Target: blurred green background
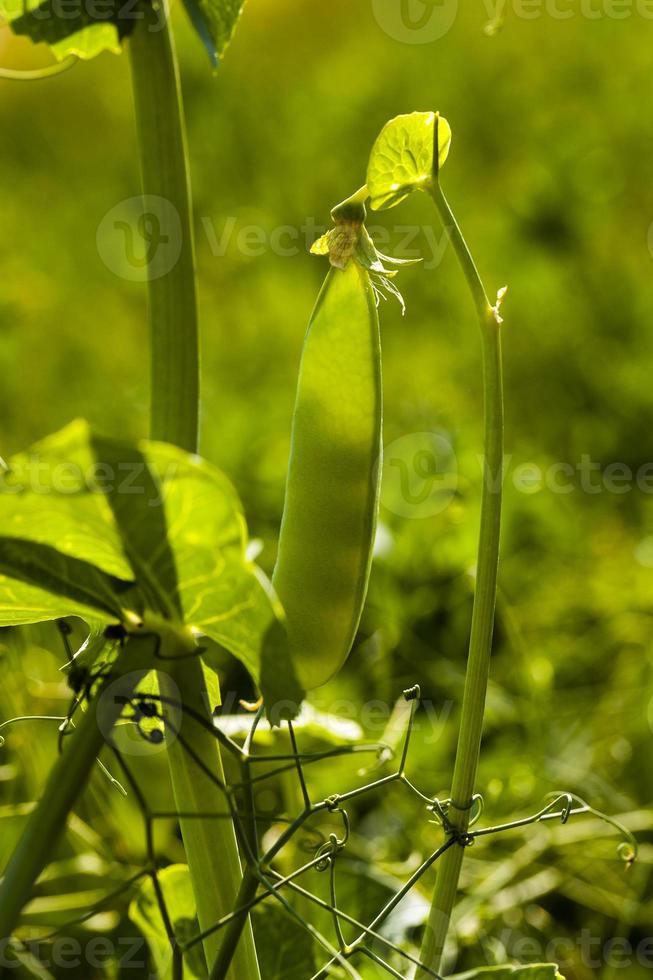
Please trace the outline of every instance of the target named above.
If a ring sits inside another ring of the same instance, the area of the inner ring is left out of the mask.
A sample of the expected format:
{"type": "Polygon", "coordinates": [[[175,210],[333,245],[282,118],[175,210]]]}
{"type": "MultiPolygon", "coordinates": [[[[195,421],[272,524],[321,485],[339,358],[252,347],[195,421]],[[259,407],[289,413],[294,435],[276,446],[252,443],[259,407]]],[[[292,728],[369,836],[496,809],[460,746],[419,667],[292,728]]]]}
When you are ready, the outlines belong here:
{"type": "MultiPolygon", "coordinates": [[[[641,862],[626,872],[607,836],[586,820],[554,832],[540,827],[477,845],[468,857],[450,968],[514,960],[558,959],[568,980],[644,980],[653,966],[651,941],[653,833],[653,679],[651,655],[653,544],[653,336],[651,147],[653,143],[651,23],[633,3],[613,17],[611,5],[568,5],[573,16],[522,18],[510,4],[503,31],[487,37],[485,5],[462,5],[445,36],[425,44],[416,29],[397,32],[381,0],[250,0],[230,49],[215,77],[181,9],[175,11],[194,188],[203,344],[203,453],[231,476],[243,499],[252,536],[263,539],[262,567],[271,570],[282,503],[295,377],[304,331],[326,264],[307,252],[333,205],[363,183],[368,152],[383,122],[399,112],[438,108],[453,126],[453,145],[442,180],[490,291],[508,283],[504,312],[508,457],[500,609],[479,786],[486,799],[486,821],[495,822],[535,812],[547,792],[570,789],[625,821],[642,840],[641,862]],[[606,950],[602,946],[616,936],[648,951],[649,961],[606,950]],[[260,231],[253,249],[238,239],[251,225],[260,231]],[[601,940],[588,958],[580,940],[586,934],[601,940]]],[[[427,198],[415,196],[399,209],[370,219],[389,254],[421,254],[426,261],[399,274],[408,314],[392,301],[383,306],[386,470],[378,554],[358,644],[343,675],[313,698],[320,709],[354,717],[370,737],[380,738],[379,720],[404,687],[420,682],[424,699],[409,768],[425,792],[446,794],[450,779],[471,609],[470,569],[475,561],[482,445],[480,355],[473,310],[460,271],[427,198]],[[437,433],[437,473],[432,478],[415,468],[422,433],[437,433]],[[425,505],[409,505],[433,479],[425,505]],[[408,498],[395,483],[402,471],[409,482],[408,498]]],[[[105,55],[46,83],[0,83],[0,452],[4,457],[81,415],[109,434],[138,437],[146,431],[148,361],[144,286],[108,269],[97,247],[98,228],[107,211],[140,192],[127,58],[105,55]]],[[[366,799],[356,808],[349,902],[355,914],[367,915],[439,838],[415,801],[397,791],[366,799]]],[[[2,634],[0,651],[12,670],[0,694],[1,715],[65,709],[66,689],[57,670],[64,657],[47,630],[2,634]]],[[[78,818],[92,827],[67,844],[66,860],[102,853],[103,873],[121,880],[114,859],[135,863],[143,851],[138,818],[98,775],[78,818]]],[[[35,797],[53,748],[44,728],[17,732],[0,757],[0,788],[6,806],[35,797]]],[[[418,938],[433,878],[428,876],[391,928],[406,943],[418,938]]],[[[2,65],[31,66],[48,58],[1,30],[2,65]]],[[[314,778],[316,792],[333,792],[357,781],[352,765],[322,769],[314,778]]],[[[159,841],[165,859],[180,859],[173,826],[159,841]]],[[[98,933],[125,928],[107,913],[90,926],[98,933]]],[[[225,686],[248,689],[238,671],[225,664],[225,686]]],[[[153,767],[149,776],[155,794],[164,771],[153,767]]],[[[79,977],[112,975],[86,967],[79,977]]]]}

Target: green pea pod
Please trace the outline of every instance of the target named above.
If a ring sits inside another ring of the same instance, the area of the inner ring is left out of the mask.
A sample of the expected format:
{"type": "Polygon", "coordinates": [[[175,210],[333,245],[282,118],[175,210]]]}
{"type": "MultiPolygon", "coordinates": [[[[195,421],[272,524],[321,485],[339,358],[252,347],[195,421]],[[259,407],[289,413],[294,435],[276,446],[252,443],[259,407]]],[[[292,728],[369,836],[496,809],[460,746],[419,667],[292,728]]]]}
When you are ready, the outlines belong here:
{"type": "Polygon", "coordinates": [[[379,325],[374,292],[368,270],[352,259],[343,268],[330,269],[311,317],[303,349],[293,422],[291,451],[278,558],[272,581],[286,612],[289,643],[300,683],[308,690],[324,684],[339,670],[349,653],[358,626],[367,589],[375,530],[381,472],[382,391],[379,325]]]}

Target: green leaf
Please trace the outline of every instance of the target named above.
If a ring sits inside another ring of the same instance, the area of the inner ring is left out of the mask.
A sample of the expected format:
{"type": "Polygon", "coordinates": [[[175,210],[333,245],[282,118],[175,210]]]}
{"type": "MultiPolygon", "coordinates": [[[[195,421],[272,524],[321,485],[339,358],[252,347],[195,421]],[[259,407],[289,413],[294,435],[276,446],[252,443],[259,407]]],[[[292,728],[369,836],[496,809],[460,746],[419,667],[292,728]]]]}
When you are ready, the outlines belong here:
{"type": "Polygon", "coordinates": [[[232,37],[243,8],[245,0],[184,0],[184,5],[193,24],[208,53],[214,67],[218,65],[218,60],[222,56],[232,37]]]}
{"type": "MultiPolygon", "coordinates": [[[[209,615],[208,594],[197,596],[194,601],[195,607],[201,601],[204,609],[191,619],[203,633],[226,648],[242,662],[257,681],[266,701],[268,717],[276,724],[285,719],[292,719],[297,715],[304,693],[293,667],[286,631],[279,620],[283,618],[283,612],[270,585],[259,570],[256,583],[246,579],[232,584],[241,616],[230,623],[229,637],[225,637],[223,615],[209,615]],[[261,639],[253,657],[249,635],[253,631],[261,639]]],[[[205,662],[218,671],[214,650],[208,650],[204,655],[205,662]]]]}
{"type": "Polygon", "coordinates": [[[373,147],[368,166],[367,181],[371,207],[376,210],[388,209],[400,203],[414,190],[427,188],[434,176],[434,151],[436,118],[438,135],[438,159],[436,171],[443,165],[448,156],[451,140],[451,129],[446,119],[433,112],[416,112],[397,116],[385,125],[373,147]]]}
{"type": "MultiPolygon", "coordinates": [[[[35,444],[26,451],[10,458],[7,462],[8,470],[0,476],[0,536],[29,540],[55,548],[63,554],[93,564],[108,574],[123,580],[133,580],[133,570],[123,550],[120,534],[106,496],[108,474],[102,472],[92,447],[90,429],[82,420],[72,423],[59,432],[35,444]]],[[[123,470],[115,474],[117,490],[129,495],[133,474],[123,470]]]]}
{"type": "Polygon", "coordinates": [[[536,964],[528,966],[508,966],[481,968],[453,976],[450,980],[564,980],[555,964],[536,964]]]}
{"type": "MultiPolygon", "coordinates": [[[[130,904],[128,917],[140,929],[147,941],[159,980],[172,980],[173,975],[171,946],[165,928],[160,908],[152,881],[147,878],[130,904]]],[[[178,943],[182,945],[188,942],[199,933],[196,905],[188,867],[184,865],[172,865],[159,872],[158,877],[171,925],[178,943]]],[[[184,957],[184,977],[194,980],[205,980],[208,974],[201,943],[197,943],[184,957]]]]}
{"type": "Polygon", "coordinates": [[[60,0],[0,0],[0,18],[6,20],[15,34],[28,37],[36,43],[43,42],[49,46],[56,59],[60,61],[72,54],[87,61],[105,50],[120,54],[122,39],[137,22],[131,8],[131,19],[126,19],[126,7],[123,0],[66,0],[63,9],[60,0]]]}
{"type": "MultiPolygon", "coordinates": [[[[227,649],[242,662],[259,685],[266,700],[269,714],[277,707],[276,721],[296,714],[303,695],[292,664],[285,633],[278,624],[283,612],[270,584],[261,571],[245,558],[246,528],[239,501],[230,482],[209,463],[163,443],[148,443],[146,453],[148,462],[163,493],[177,580],[177,595],[184,621],[227,649]]],[[[155,552],[156,572],[152,566],[151,577],[157,576],[162,553],[160,546],[155,552]]],[[[172,598],[172,586],[161,581],[159,585],[172,598]]]]}
{"type": "Polygon", "coordinates": [[[316,972],[314,950],[314,942],[310,934],[295,920],[275,905],[265,903],[254,908],[252,917],[254,933],[262,976],[267,980],[305,980],[316,972]]]}
{"type": "Polygon", "coordinates": [[[178,624],[184,624],[213,639],[242,661],[262,689],[269,711],[284,698],[298,704],[302,697],[278,621],[279,605],[262,573],[246,557],[246,527],[238,497],[227,478],[203,459],[163,443],[142,442],[136,447],[94,436],[85,422],[78,421],[8,461],[8,471],[0,476],[0,575],[0,626],[77,615],[89,622],[125,621],[127,611],[141,615],[147,611],[178,624]]]}
{"type": "Polygon", "coordinates": [[[0,537],[0,622],[5,626],[45,621],[67,615],[78,615],[91,623],[98,618],[107,623],[122,619],[127,595],[133,595],[133,585],[108,575],[91,564],[69,557],[48,546],[16,538],[0,537]]]}
{"type": "MultiPolygon", "coordinates": [[[[90,443],[99,471],[110,478],[101,481],[100,487],[106,498],[117,530],[123,552],[127,558],[134,578],[139,584],[146,598],[148,608],[169,619],[183,621],[183,613],[179,590],[176,560],[169,542],[167,516],[162,495],[165,491],[166,479],[178,469],[179,461],[175,458],[160,458],[157,470],[154,446],[147,459],[141,449],[90,434],[90,443]],[[126,483],[115,476],[123,473],[128,474],[126,483]]],[[[240,539],[237,533],[230,542],[239,547],[240,539]]]]}

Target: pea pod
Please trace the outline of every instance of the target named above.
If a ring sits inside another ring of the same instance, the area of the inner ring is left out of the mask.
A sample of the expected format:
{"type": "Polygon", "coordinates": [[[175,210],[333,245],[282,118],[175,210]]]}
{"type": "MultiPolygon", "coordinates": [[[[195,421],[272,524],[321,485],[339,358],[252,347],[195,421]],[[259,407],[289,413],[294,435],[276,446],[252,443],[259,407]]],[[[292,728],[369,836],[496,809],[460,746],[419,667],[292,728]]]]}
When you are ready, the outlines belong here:
{"type": "MultiPolygon", "coordinates": [[[[360,619],[368,583],[376,521],[381,471],[382,394],[380,337],[375,290],[368,270],[353,257],[336,262],[331,252],[332,265],[313,311],[303,349],[293,421],[290,459],[278,557],[272,581],[285,610],[289,642],[299,680],[307,690],[324,684],[341,666],[348,656],[360,619]]],[[[352,234],[356,236],[363,225],[356,225],[352,234]]]]}

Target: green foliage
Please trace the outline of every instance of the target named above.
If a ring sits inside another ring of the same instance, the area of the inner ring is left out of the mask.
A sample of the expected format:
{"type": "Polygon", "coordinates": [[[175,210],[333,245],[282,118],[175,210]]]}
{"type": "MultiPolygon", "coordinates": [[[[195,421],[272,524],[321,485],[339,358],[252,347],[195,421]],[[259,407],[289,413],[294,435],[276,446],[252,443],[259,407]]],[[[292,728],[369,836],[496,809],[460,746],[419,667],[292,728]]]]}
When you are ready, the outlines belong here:
{"type": "Polygon", "coordinates": [[[35,43],[46,43],[57,60],[61,61],[72,55],[88,61],[104,51],[120,53],[122,40],[134,26],[135,20],[121,19],[121,13],[126,6],[122,0],[111,0],[107,3],[87,3],[82,0],[65,6],[65,16],[62,16],[61,5],[55,0],[0,0],[0,16],[7,20],[15,34],[28,37],[35,43]]]}
{"type": "MultiPolygon", "coordinates": [[[[127,3],[122,0],[76,0],[72,4],[66,1],[64,14],[59,0],[0,0],[0,17],[9,23],[14,34],[27,37],[35,43],[45,43],[59,62],[72,55],[84,60],[89,60],[106,51],[118,54],[122,51],[122,42],[144,18],[144,8],[138,3],[127,3]]],[[[184,0],[184,4],[191,20],[210,57],[212,64],[216,65],[232,37],[246,0],[184,0]]],[[[154,8],[157,19],[169,18],[168,4],[163,0],[155,0],[154,8]]],[[[161,29],[152,20],[151,29],[161,29]]]]}
{"type": "Polygon", "coordinates": [[[79,421],[9,460],[0,495],[0,606],[3,626],[78,615],[92,625],[97,621],[133,624],[151,614],[192,628],[224,646],[245,665],[271,702],[300,696],[285,645],[278,641],[272,647],[264,641],[275,624],[274,599],[264,578],[245,557],[246,529],[240,505],[230,482],[209,463],[163,443],[144,443],[133,447],[94,436],[86,423],[79,421]],[[274,657],[273,665],[261,662],[265,656],[274,657]]]}
{"type": "MultiPolygon", "coordinates": [[[[253,914],[253,924],[262,975],[266,980],[305,980],[315,972],[316,962],[313,942],[309,934],[277,906],[267,902],[256,907],[253,914]]],[[[129,917],[146,938],[159,980],[173,980],[173,968],[170,945],[152,880],[146,878],[129,906],[129,917]]],[[[176,940],[182,946],[198,935],[197,911],[189,871],[187,865],[171,865],[159,873],[158,877],[176,940]]],[[[184,956],[184,976],[194,980],[206,980],[207,970],[201,944],[194,944],[184,956]]]]}
{"type": "Polygon", "coordinates": [[[232,37],[246,0],[184,0],[184,4],[193,24],[209,55],[212,64],[216,66],[232,37]]]}
{"type": "MultiPolygon", "coordinates": [[[[158,980],[173,980],[173,963],[170,944],[152,879],[147,877],[129,906],[129,916],[147,940],[158,980]]],[[[181,947],[199,933],[196,905],[190,876],[187,865],[171,865],[159,872],[158,879],[176,941],[181,947]]],[[[194,980],[206,980],[207,970],[201,943],[197,944],[184,956],[184,976],[194,980]]]]}
{"type": "Polygon", "coordinates": [[[451,980],[502,980],[564,980],[554,964],[536,964],[527,966],[507,966],[482,968],[455,975],[451,980]]]}
{"type": "Polygon", "coordinates": [[[438,156],[436,171],[446,162],[451,142],[451,129],[446,119],[433,112],[414,112],[395,117],[384,126],[373,147],[368,164],[367,183],[373,209],[382,210],[391,208],[402,202],[414,189],[426,189],[430,184],[434,171],[434,151],[436,124],[437,119],[438,156]]]}
{"type": "Polygon", "coordinates": [[[285,911],[268,901],[254,910],[253,925],[262,976],[266,980],[305,980],[314,974],[316,967],[315,945],[309,933],[295,920],[289,917],[285,911]]]}
{"type": "MultiPolygon", "coordinates": [[[[372,4],[355,7],[345,0],[307,7],[304,0],[264,0],[249,7],[236,58],[227,61],[218,88],[198,61],[197,41],[176,9],[197,199],[205,374],[202,450],[233,479],[243,497],[250,530],[265,543],[260,561],[271,572],[282,505],[294,380],[305,323],[323,272],[309,256],[284,257],[269,240],[273,228],[300,224],[347,181],[361,180],[360,167],[383,120],[403,105],[439,105],[457,130],[456,167],[444,175],[491,282],[511,281],[511,308],[507,386],[510,405],[502,590],[480,778],[488,821],[525,813],[550,790],[571,786],[612,811],[620,809],[637,833],[651,833],[653,681],[650,610],[653,520],[648,493],[584,493],[577,473],[564,495],[537,481],[527,492],[514,486],[521,465],[577,464],[584,452],[603,466],[618,459],[636,470],[650,461],[653,293],[646,235],[650,212],[648,171],[653,119],[631,95],[650,83],[650,40],[639,16],[595,19],[512,18],[493,41],[483,36],[483,7],[459,4],[455,28],[434,44],[402,44],[379,28],[372,4]],[[248,227],[256,224],[264,243],[251,250],[241,248],[248,227]]],[[[146,429],[147,384],[143,376],[144,301],[136,287],[106,270],[93,247],[99,221],[113,203],[138,193],[128,73],[114,58],[100,58],[48,86],[9,87],[0,107],[2,146],[0,349],[3,456],[81,413],[104,430],[135,438],[146,429]]],[[[411,520],[383,496],[379,547],[358,640],[342,673],[313,699],[322,709],[357,718],[373,739],[381,731],[375,715],[419,677],[428,706],[419,716],[412,775],[432,773],[437,788],[447,790],[468,630],[480,483],[478,353],[468,298],[445,239],[421,232],[412,240],[382,213],[373,237],[406,255],[423,254],[429,273],[406,271],[410,321],[388,306],[384,324],[386,476],[394,488],[397,460],[407,465],[417,491],[429,488],[399,441],[411,433],[438,432],[451,446],[451,492],[443,488],[441,504],[411,520]],[[437,275],[438,319],[433,329],[431,276],[437,275]]],[[[572,951],[581,927],[609,939],[627,909],[631,942],[651,929],[650,866],[645,856],[626,876],[593,821],[478,843],[467,857],[466,926],[477,916],[489,938],[500,938],[510,914],[515,942],[561,937],[572,951]],[[488,878],[490,861],[502,877],[488,878]]],[[[436,835],[412,808],[390,793],[350,812],[365,833],[342,905],[364,920],[400,873],[406,861],[436,835]]],[[[2,718],[38,710],[66,713],[70,693],[57,670],[58,639],[48,627],[0,631],[2,718]]],[[[56,740],[34,724],[8,738],[0,763],[2,800],[33,800],[39,795],[56,740]]],[[[135,808],[96,777],[86,807],[105,840],[86,837],[93,852],[109,843],[139,862],[142,855],[141,828],[135,808]]],[[[311,773],[311,789],[320,795],[355,783],[354,775],[334,762],[311,773]]],[[[5,31],[5,63],[31,65],[39,55],[5,31]]],[[[162,860],[180,860],[176,827],[161,823],[157,843],[162,860]]],[[[164,796],[166,778],[162,760],[142,771],[155,800],[164,796]]],[[[459,971],[487,961],[478,941],[459,945],[459,971]]],[[[242,673],[223,657],[223,691],[243,693],[242,673]]],[[[399,220],[422,228],[422,202],[413,194],[399,220]]],[[[577,950],[561,972],[586,979],[587,967],[577,950]]],[[[426,892],[401,936],[411,948],[426,892]]],[[[110,912],[125,935],[124,907],[116,900],[110,912]]],[[[648,980],[649,970],[631,965],[628,980],[648,980]]],[[[86,966],[70,978],[89,980],[86,966]]],[[[304,234],[289,243],[304,251],[304,234]]]]}

